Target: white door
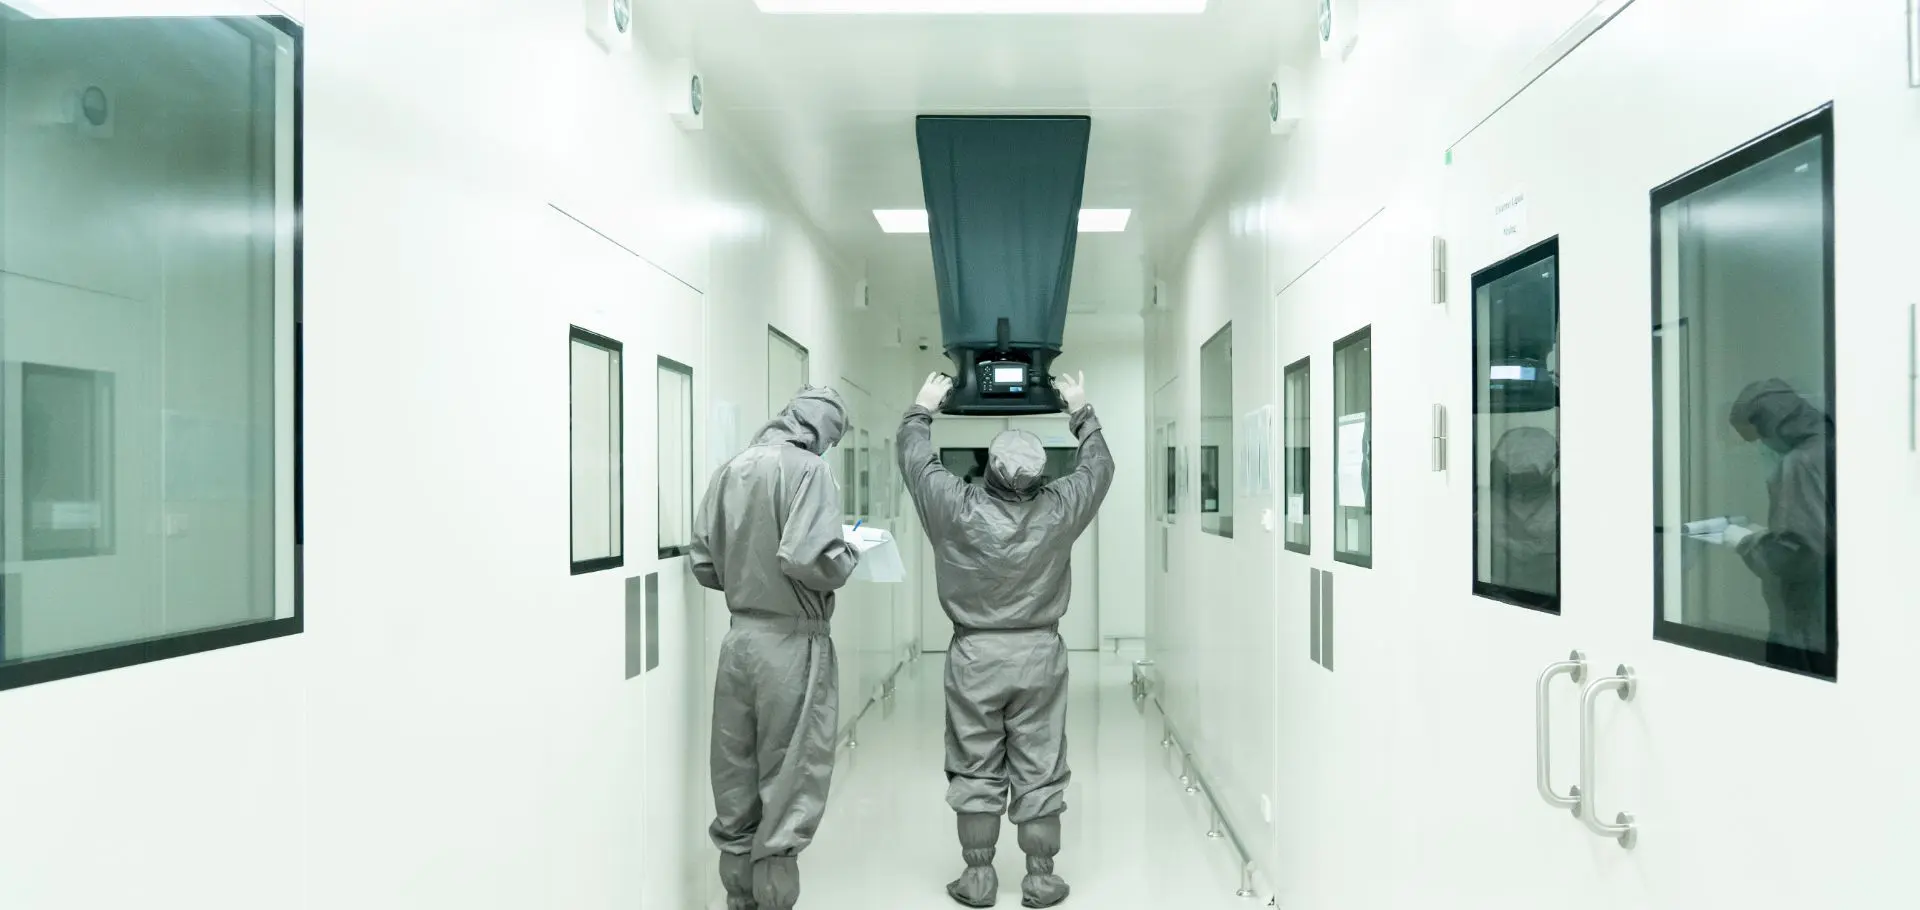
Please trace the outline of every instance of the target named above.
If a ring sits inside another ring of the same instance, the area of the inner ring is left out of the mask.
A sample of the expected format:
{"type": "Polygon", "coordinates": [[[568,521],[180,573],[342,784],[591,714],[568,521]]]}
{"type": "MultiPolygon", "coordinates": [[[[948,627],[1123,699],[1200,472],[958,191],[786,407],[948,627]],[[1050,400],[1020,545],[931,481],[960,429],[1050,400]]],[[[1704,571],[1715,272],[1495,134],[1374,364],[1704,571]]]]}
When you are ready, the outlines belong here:
{"type": "Polygon", "coordinates": [[[1405,754],[1430,755],[1432,745],[1395,742],[1402,684],[1409,677],[1404,644],[1418,608],[1404,583],[1429,542],[1411,532],[1417,486],[1428,477],[1419,353],[1422,341],[1413,321],[1423,303],[1424,275],[1402,264],[1418,261],[1409,226],[1385,210],[1375,215],[1276,298],[1282,433],[1281,516],[1274,544],[1282,616],[1278,633],[1278,729],[1320,731],[1321,739],[1282,736],[1276,746],[1276,888],[1284,906],[1307,908],[1392,905],[1401,874],[1381,864],[1408,825],[1401,790],[1405,754]]]}
{"type": "Polygon", "coordinates": [[[1448,674],[1447,698],[1424,701],[1462,748],[1436,750],[1442,801],[1420,812],[1447,821],[1455,843],[1427,867],[1436,903],[1471,897],[1479,907],[1908,906],[1917,896],[1905,867],[1919,845],[1920,780],[1905,760],[1912,739],[1904,651],[1917,629],[1899,562],[1915,544],[1909,305],[1919,291],[1906,269],[1920,187],[1908,162],[1920,145],[1898,4],[1668,0],[1635,4],[1456,148],[1447,178],[1447,233],[1458,274],[1483,269],[1484,296],[1457,280],[1444,343],[1460,356],[1438,375],[1466,377],[1467,351],[1482,355],[1472,384],[1449,383],[1455,413],[1471,415],[1479,452],[1451,476],[1453,515],[1431,527],[1453,568],[1428,580],[1457,590],[1462,576],[1523,576],[1524,535],[1525,489],[1500,442],[1541,415],[1493,401],[1550,374],[1558,384],[1558,614],[1514,604],[1527,596],[1446,595],[1431,603],[1422,646],[1448,674]],[[1626,702],[1604,681],[1591,691],[1592,736],[1583,759],[1573,687],[1561,677],[1549,698],[1554,789],[1580,784],[1591,810],[1579,821],[1533,792],[1533,683],[1543,668],[1576,646],[1588,651],[1588,686],[1629,664],[1637,686],[1626,702]],[[1502,326],[1494,300],[1525,298],[1556,282],[1557,340],[1550,363],[1491,334],[1476,352],[1473,321],[1502,326]],[[1621,849],[1621,812],[1632,814],[1631,849],[1621,849]],[[1479,499],[1478,549],[1465,531],[1479,499]]]}

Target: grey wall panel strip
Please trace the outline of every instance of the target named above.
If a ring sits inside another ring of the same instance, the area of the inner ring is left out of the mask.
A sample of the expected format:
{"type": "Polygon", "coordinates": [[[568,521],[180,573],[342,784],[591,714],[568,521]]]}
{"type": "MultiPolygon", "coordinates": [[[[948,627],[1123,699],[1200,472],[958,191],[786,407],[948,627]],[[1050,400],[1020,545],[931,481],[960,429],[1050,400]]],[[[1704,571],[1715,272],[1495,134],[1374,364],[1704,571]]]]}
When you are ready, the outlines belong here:
{"type": "Polygon", "coordinates": [[[1321,569],[1310,569],[1310,657],[1317,664],[1322,663],[1321,588],[1320,583],[1321,569]]]}
{"type": "Polygon", "coordinates": [[[644,671],[650,671],[658,667],[660,662],[659,635],[659,579],[658,572],[646,574],[645,581],[645,627],[644,631],[645,653],[644,671]]]}
{"type": "Polygon", "coordinates": [[[1333,648],[1334,644],[1334,605],[1333,572],[1327,571],[1321,574],[1321,583],[1322,589],[1320,598],[1322,615],[1321,622],[1322,642],[1321,646],[1322,664],[1329,672],[1334,670],[1333,648]]]}
{"type": "Polygon", "coordinates": [[[643,671],[643,643],[644,579],[638,576],[625,579],[624,629],[625,663],[625,679],[633,679],[643,671]]]}

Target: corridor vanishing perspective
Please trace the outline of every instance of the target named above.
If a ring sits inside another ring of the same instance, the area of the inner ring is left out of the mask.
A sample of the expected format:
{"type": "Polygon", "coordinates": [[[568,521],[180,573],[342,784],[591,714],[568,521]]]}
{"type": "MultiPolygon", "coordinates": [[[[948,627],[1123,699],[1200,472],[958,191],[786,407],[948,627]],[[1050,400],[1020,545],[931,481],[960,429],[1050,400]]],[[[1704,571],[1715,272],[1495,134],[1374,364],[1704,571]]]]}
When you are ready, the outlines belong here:
{"type": "Polygon", "coordinates": [[[1920,907],[1920,727],[1911,697],[1920,507],[1920,0],[0,0],[0,910],[729,910],[926,910],[982,903],[1146,910],[1913,910],[1920,907]]]}

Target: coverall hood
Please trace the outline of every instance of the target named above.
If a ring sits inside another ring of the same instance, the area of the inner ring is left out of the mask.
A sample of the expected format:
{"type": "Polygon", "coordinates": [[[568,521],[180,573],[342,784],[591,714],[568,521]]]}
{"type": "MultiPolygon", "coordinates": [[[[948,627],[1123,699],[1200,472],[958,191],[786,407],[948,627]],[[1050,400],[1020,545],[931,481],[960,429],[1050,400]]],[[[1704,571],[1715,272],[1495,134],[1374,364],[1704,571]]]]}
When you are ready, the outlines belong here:
{"type": "Polygon", "coordinates": [[[816,455],[823,455],[841,440],[847,428],[846,408],[842,399],[831,387],[809,387],[804,389],[777,415],[756,434],[752,445],[768,445],[787,444],[806,449],[816,455]]]}
{"type": "Polygon", "coordinates": [[[1734,422],[1750,424],[1764,443],[1778,452],[1785,453],[1798,448],[1810,440],[1829,434],[1831,423],[1828,417],[1799,394],[1786,382],[1777,378],[1755,382],[1744,388],[1730,411],[1729,419],[1734,422]]]}
{"type": "Polygon", "coordinates": [[[1025,500],[1033,498],[1045,483],[1046,451],[1037,436],[1024,430],[1007,430],[998,434],[990,444],[988,469],[985,477],[987,489],[997,498],[1009,500],[1025,500]]]}
{"type": "Polygon", "coordinates": [[[1552,492],[1558,454],[1558,443],[1552,433],[1540,427],[1517,427],[1503,434],[1495,446],[1492,456],[1494,473],[1504,480],[1509,494],[1530,498],[1552,492]]]}

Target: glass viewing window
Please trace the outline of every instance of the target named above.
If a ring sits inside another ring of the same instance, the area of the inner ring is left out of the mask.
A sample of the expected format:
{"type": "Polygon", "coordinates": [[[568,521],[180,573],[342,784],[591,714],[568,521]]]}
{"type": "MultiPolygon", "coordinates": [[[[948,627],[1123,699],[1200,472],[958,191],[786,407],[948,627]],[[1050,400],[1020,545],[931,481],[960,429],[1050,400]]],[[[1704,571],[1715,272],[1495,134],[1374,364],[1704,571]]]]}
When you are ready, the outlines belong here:
{"type": "Polygon", "coordinates": [[[1234,431],[1232,337],[1230,322],[1202,345],[1200,356],[1201,386],[1200,502],[1202,532],[1230,538],[1234,536],[1233,510],[1234,500],[1232,451],[1234,431]]]}
{"type": "Polygon", "coordinates": [[[685,554],[692,542],[692,520],[694,507],[693,444],[693,370],[685,365],[661,356],[657,366],[657,468],[658,554],[661,559],[685,554]]]}
{"type": "Polygon", "coordinates": [[[1312,528],[1311,523],[1311,366],[1309,358],[1303,358],[1285,369],[1283,379],[1284,409],[1284,456],[1283,481],[1285,489],[1284,514],[1284,546],[1290,551],[1303,554],[1311,553],[1312,528]]]}
{"type": "Polygon", "coordinates": [[[1473,276],[1474,398],[1474,590],[1477,595],[1549,613],[1559,613],[1559,524],[1558,267],[1558,238],[1543,242],[1473,276]]]}
{"type": "Polygon", "coordinates": [[[624,562],[623,494],[622,345],[618,341],[575,327],[570,332],[571,370],[570,411],[571,567],[574,575],[621,567],[624,562]]]}
{"type": "Polygon", "coordinates": [[[1333,348],[1334,445],[1335,449],[1334,504],[1334,556],[1337,562],[1371,568],[1373,553],[1372,541],[1371,438],[1371,330],[1368,326],[1336,342],[1333,348]]]}

